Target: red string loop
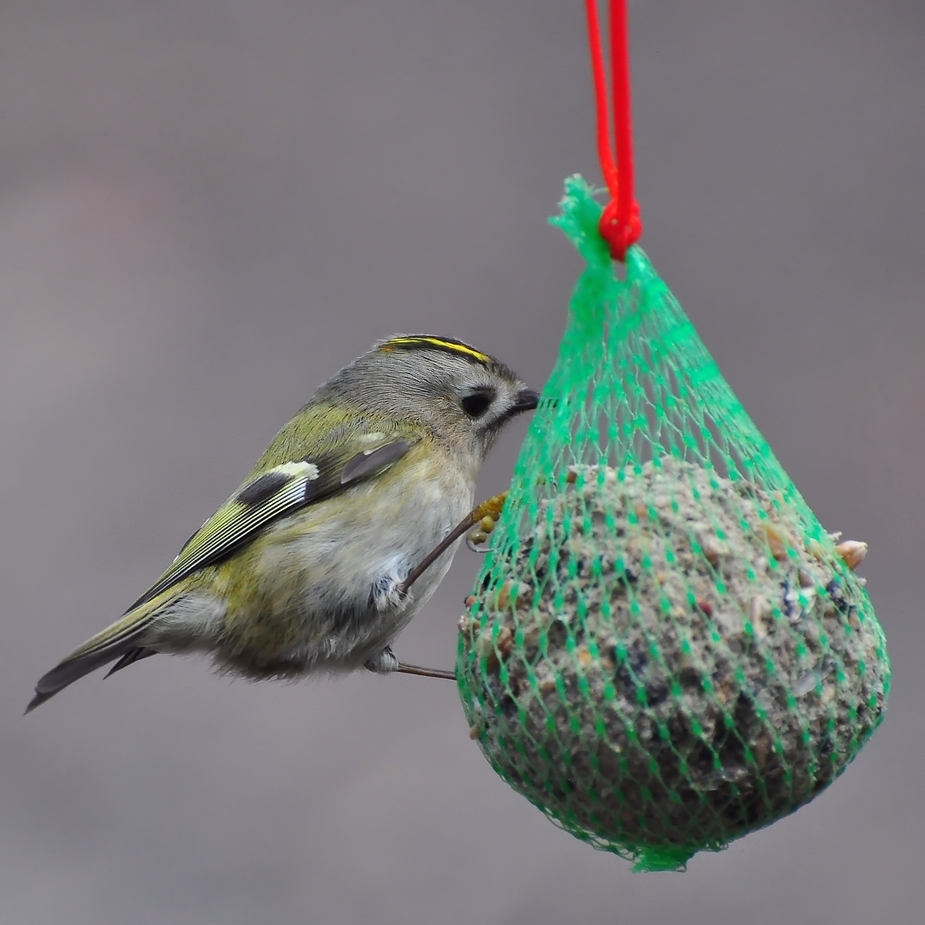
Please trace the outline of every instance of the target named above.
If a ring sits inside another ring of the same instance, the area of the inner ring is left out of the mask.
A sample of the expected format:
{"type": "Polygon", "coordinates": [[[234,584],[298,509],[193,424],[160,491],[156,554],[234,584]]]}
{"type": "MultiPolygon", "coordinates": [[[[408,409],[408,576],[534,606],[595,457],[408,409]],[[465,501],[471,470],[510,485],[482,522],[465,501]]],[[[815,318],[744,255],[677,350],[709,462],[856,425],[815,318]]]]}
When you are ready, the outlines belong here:
{"type": "Polygon", "coordinates": [[[630,78],[626,0],[609,0],[614,129],[617,157],[613,157],[607,108],[607,89],[596,0],[586,0],[592,71],[595,95],[598,150],[602,171],[611,199],[604,208],[599,225],[600,234],[607,242],[614,259],[624,261],[627,249],[641,236],[642,228],[638,204],[634,197],[634,173],[630,94],[630,78]]]}

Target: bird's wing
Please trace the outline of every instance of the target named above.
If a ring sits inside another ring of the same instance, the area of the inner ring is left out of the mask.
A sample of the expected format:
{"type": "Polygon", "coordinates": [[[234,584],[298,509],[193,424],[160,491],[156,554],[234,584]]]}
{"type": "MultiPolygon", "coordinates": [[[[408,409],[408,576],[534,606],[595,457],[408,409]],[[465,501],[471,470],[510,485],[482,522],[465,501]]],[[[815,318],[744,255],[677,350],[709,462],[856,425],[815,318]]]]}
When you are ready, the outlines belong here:
{"type": "Polygon", "coordinates": [[[279,433],[245,483],[187,542],[176,559],[156,583],[129,608],[120,620],[91,638],[40,679],[27,713],[85,674],[118,658],[114,671],[153,652],[144,646],[145,635],[156,618],[157,607],[144,607],[198,569],[217,563],[251,540],[272,521],[345,491],[359,482],[379,476],[400,459],[421,439],[414,433],[380,431],[373,420],[358,425],[355,414],[348,419],[329,408],[307,407],[279,433]],[[305,415],[314,417],[312,428],[306,426],[305,415]],[[306,440],[303,435],[306,429],[318,436],[306,440]]]}
{"type": "Polygon", "coordinates": [[[315,453],[310,452],[302,459],[273,466],[252,476],[187,542],[173,563],[150,589],[128,608],[129,613],[154,598],[199,569],[217,563],[250,541],[271,522],[340,493],[357,483],[380,475],[406,454],[419,438],[412,436],[363,431],[347,435],[343,433],[328,434],[315,453]]]}

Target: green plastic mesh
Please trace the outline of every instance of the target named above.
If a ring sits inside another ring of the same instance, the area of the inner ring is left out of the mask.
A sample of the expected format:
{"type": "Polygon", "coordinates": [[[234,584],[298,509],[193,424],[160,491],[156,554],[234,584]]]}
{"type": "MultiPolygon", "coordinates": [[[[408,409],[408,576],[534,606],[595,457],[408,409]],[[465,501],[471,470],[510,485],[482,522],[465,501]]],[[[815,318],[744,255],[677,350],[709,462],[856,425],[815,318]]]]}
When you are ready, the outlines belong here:
{"type": "Polygon", "coordinates": [[[572,177],[554,223],[564,230],[588,263],[575,289],[559,356],[520,455],[508,500],[460,627],[457,677],[472,735],[495,770],[555,822],[583,840],[632,860],[637,870],[680,869],[698,850],[713,850],[804,805],[843,772],[883,717],[890,676],[885,640],[862,584],[806,504],[729,387],[681,308],[639,247],[630,248],[622,281],[597,230],[601,208],[581,177],[572,177]]]}

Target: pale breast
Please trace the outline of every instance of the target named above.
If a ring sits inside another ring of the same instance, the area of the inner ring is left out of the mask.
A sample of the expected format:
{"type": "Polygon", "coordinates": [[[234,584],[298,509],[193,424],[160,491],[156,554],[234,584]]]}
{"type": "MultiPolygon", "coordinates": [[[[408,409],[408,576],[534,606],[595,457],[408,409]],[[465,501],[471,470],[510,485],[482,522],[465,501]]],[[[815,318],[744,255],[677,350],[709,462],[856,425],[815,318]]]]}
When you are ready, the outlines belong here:
{"type": "Polygon", "coordinates": [[[407,576],[470,511],[474,497],[471,485],[450,473],[446,466],[429,465],[424,469],[388,474],[286,519],[271,529],[261,547],[257,574],[267,597],[279,602],[277,619],[287,623],[286,639],[298,639],[297,646],[312,663],[324,668],[355,667],[387,645],[427,601],[449,569],[456,546],[446,552],[420,578],[406,598],[397,591],[407,576]]]}

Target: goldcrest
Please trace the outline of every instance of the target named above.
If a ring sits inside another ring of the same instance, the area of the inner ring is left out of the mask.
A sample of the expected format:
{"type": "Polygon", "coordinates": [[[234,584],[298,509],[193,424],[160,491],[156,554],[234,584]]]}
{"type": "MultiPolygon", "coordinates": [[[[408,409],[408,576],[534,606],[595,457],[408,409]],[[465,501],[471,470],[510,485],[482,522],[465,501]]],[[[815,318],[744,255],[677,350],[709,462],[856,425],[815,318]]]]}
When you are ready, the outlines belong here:
{"type": "Polygon", "coordinates": [[[218,669],[255,679],[286,678],[366,667],[383,673],[401,668],[390,644],[432,595],[450,567],[458,539],[406,588],[406,579],[472,509],[476,480],[486,455],[503,426],[516,415],[536,407],[538,397],[505,364],[457,340],[427,335],[396,335],[379,344],[330,379],[276,436],[243,484],[189,540],[169,568],[116,622],[91,638],[40,679],[27,713],[93,669],[115,662],[110,673],[156,653],[210,652],[218,669]]]}

